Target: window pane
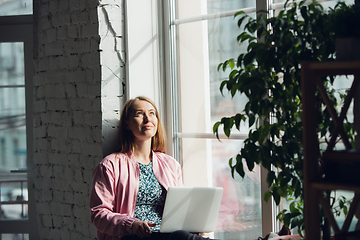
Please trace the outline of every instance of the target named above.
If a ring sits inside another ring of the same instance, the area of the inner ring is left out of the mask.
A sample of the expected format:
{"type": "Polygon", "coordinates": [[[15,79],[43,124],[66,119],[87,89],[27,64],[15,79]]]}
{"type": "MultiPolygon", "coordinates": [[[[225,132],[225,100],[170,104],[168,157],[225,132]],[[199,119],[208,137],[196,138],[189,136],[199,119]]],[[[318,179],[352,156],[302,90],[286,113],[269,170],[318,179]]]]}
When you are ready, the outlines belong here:
{"type": "Polygon", "coordinates": [[[29,234],[1,234],[1,240],[28,240],[29,238],[29,234]]]}
{"type": "Polygon", "coordinates": [[[193,17],[201,15],[218,13],[231,11],[243,8],[255,7],[256,1],[249,1],[241,0],[243,1],[235,0],[211,0],[203,1],[183,0],[176,0],[179,9],[177,18],[179,19],[193,17]],[[197,6],[202,6],[199,8],[197,6]],[[202,9],[200,11],[197,9],[202,9]]]}
{"type": "MultiPolygon", "coordinates": [[[[225,72],[216,70],[219,64],[230,58],[235,58],[242,53],[246,52],[247,45],[245,43],[241,45],[236,41],[237,37],[242,31],[238,28],[236,20],[232,17],[226,17],[203,21],[199,21],[191,23],[179,24],[178,29],[179,77],[179,84],[181,123],[181,132],[188,133],[212,133],[213,124],[225,116],[230,116],[243,111],[247,98],[238,94],[232,99],[231,95],[224,89],[223,96],[219,89],[222,81],[227,79],[230,69],[225,72]]],[[[248,129],[247,125],[243,125],[241,129],[241,133],[247,133],[248,129]]]]}
{"type": "Polygon", "coordinates": [[[25,105],[24,69],[24,56],[23,43],[16,43],[0,43],[0,138],[0,167],[1,215],[0,219],[14,219],[27,218],[27,203],[28,199],[27,190],[27,178],[26,173],[20,171],[27,168],[26,148],[26,128],[25,105]]]}
{"type": "Polygon", "coordinates": [[[211,186],[222,187],[224,190],[215,237],[217,239],[257,239],[261,234],[261,230],[262,226],[261,221],[260,170],[258,166],[251,172],[247,171],[244,179],[236,173],[232,178],[229,163],[229,159],[236,156],[243,143],[243,140],[223,140],[220,142],[217,140],[187,138],[182,140],[183,152],[183,166],[184,184],[192,186],[211,186]]]}
{"type": "Polygon", "coordinates": [[[0,0],[0,16],[19,15],[28,15],[33,13],[33,9],[32,4],[33,6],[33,1],[31,0],[0,0]]]}
{"type": "Polygon", "coordinates": [[[234,0],[208,0],[207,3],[208,14],[209,13],[213,13],[230,11],[238,9],[246,8],[251,7],[255,7],[256,3],[256,1],[248,1],[242,0],[244,1],[234,0]]]}
{"type": "Polygon", "coordinates": [[[19,42],[4,42],[0,44],[0,86],[9,85],[24,85],[25,81],[24,70],[24,48],[23,43],[19,42]]]}

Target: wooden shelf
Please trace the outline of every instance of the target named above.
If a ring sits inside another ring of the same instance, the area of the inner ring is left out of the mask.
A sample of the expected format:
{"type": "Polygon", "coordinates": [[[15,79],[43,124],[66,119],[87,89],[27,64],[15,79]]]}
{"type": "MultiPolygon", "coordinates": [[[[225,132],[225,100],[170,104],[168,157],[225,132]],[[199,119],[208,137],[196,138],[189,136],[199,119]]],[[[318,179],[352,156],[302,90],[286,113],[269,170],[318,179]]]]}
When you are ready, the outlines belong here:
{"type": "MultiPolygon", "coordinates": [[[[322,156],[322,159],[326,161],[330,161],[335,162],[352,164],[356,163],[360,163],[360,150],[350,149],[348,150],[329,151],[325,151],[322,156]]],[[[360,175],[360,170],[359,173],[360,175]]]]}
{"type": "Polygon", "coordinates": [[[323,191],[328,191],[343,190],[348,191],[359,192],[360,194],[360,187],[359,185],[349,184],[341,184],[334,182],[320,181],[318,182],[312,182],[310,185],[312,188],[323,191]]]}
{"type": "Polygon", "coordinates": [[[319,73],[324,76],[339,75],[348,75],[359,74],[360,72],[360,61],[329,61],[327,62],[304,62],[303,61],[302,66],[307,65],[308,70],[312,71],[314,73],[319,73]]]}
{"type": "Polygon", "coordinates": [[[328,149],[333,149],[339,134],[347,150],[352,148],[343,127],[343,121],[350,105],[352,99],[356,94],[356,90],[360,83],[360,61],[329,61],[327,62],[305,62],[301,63],[303,123],[304,172],[304,211],[305,233],[307,240],[317,240],[321,239],[319,216],[320,209],[318,204],[321,204],[326,215],[335,233],[335,239],[342,239],[343,235],[347,236],[350,224],[360,200],[360,180],[357,179],[360,174],[360,151],[352,150],[348,150],[339,151],[329,150],[323,153],[321,170],[318,162],[319,148],[318,137],[316,131],[317,127],[315,101],[316,101],[315,95],[318,90],[333,120],[335,127],[332,137],[328,143],[328,149]],[[337,113],[327,93],[326,87],[323,85],[322,77],[336,75],[354,75],[354,80],[352,86],[348,92],[342,109],[340,114],[337,113]],[[343,227],[340,229],[333,215],[330,205],[322,192],[334,191],[337,190],[353,191],[355,194],[343,227]]]}

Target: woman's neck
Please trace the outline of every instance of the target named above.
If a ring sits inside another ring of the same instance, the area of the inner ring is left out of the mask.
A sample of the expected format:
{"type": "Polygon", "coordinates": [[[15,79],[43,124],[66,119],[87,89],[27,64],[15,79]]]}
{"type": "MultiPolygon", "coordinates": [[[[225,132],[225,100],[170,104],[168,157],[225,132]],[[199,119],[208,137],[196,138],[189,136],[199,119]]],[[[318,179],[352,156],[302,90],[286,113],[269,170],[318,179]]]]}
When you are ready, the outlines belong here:
{"type": "Polygon", "coordinates": [[[149,142],[143,142],[135,144],[133,151],[134,156],[136,160],[137,161],[144,164],[149,164],[152,160],[151,141],[147,141],[149,142]]]}

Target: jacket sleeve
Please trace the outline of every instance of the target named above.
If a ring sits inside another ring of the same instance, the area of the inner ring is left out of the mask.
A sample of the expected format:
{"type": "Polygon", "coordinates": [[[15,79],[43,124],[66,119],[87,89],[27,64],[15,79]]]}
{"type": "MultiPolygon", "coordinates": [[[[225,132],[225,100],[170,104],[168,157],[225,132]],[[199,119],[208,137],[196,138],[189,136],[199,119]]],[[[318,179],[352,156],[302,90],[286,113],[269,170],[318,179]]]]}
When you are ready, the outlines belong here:
{"type": "Polygon", "coordinates": [[[93,170],[93,177],[91,193],[90,200],[91,220],[92,222],[99,232],[109,235],[114,236],[122,236],[131,232],[131,227],[133,223],[137,219],[130,216],[126,214],[117,213],[115,212],[116,206],[116,197],[115,190],[116,182],[114,168],[110,163],[108,167],[102,162],[93,170]]]}
{"type": "Polygon", "coordinates": [[[177,175],[176,179],[177,178],[176,182],[176,186],[183,186],[183,182],[182,173],[181,165],[175,160],[174,160],[176,163],[176,174],[177,172],[176,177],[177,175]]]}

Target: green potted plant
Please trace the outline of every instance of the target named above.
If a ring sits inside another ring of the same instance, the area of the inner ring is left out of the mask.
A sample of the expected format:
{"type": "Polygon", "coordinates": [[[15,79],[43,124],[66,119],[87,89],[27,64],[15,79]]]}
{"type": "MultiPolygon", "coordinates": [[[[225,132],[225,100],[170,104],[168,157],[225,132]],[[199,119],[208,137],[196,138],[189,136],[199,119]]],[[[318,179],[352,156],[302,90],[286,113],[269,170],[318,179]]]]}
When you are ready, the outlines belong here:
{"type": "Polygon", "coordinates": [[[360,29],[359,25],[360,21],[360,6],[355,4],[351,5],[348,5],[343,2],[339,2],[333,9],[330,9],[329,15],[332,28],[333,28],[335,39],[336,52],[336,56],[337,60],[360,60],[360,29]]]}
{"type": "MultiPolygon", "coordinates": [[[[220,92],[229,91],[233,97],[237,94],[245,94],[248,100],[243,111],[229,117],[224,117],[214,124],[213,131],[217,136],[221,127],[226,135],[230,136],[232,131],[240,130],[241,125],[247,122],[252,129],[236,157],[230,159],[229,164],[233,175],[237,173],[244,177],[246,167],[251,171],[257,163],[268,169],[267,182],[271,190],[265,193],[264,197],[267,202],[272,196],[276,204],[280,204],[281,198],[286,198],[290,203],[289,208],[279,213],[278,218],[289,228],[297,228],[301,235],[304,226],[303,215],[303,189],[302,182],[303,178],[302,131],[301,78],[300,74],[302,61],[331,61],[335,59],[335,36],[329,15],[320,4],[314,1],[307,6],[304,1],[298,4],[294,1],[289,8],[289,2],[285,3],[285,9],[279,12],[278,16],[269,18],[262,12],[254,19],[242,12],[236,14],[239,27],[244,25],[245,30],[239,34],[237,39],[241,43],[248,42],[247,52],[238,55],[219,64],[218,71],[231,69],[227,79],[220,84],[220,92]]],[[[317,119],[319,126],[318,133],[322,141],[327,141],[328,134],[334,127],[329,115],[324,109],[324,104],[320,96],[316,96],[318,108],[317,119]]],[[[338,213],[347,211],[347,199],[341,198],[331,200],[333,205],[337,204],[341,208],[334,208],[338,213]]],[[[321,220],[325,239],[329,233],[326,221],[323,214],[321,220]]],[[[339,104],[336,91],[330,90],[330,96],[335,105],[339,104]]],[[[353,140],[352,125],[347,122],[347,133],[353,140]]],[[[326,78],[326,84],[331,86],[334,78],[326,78]]]]}

